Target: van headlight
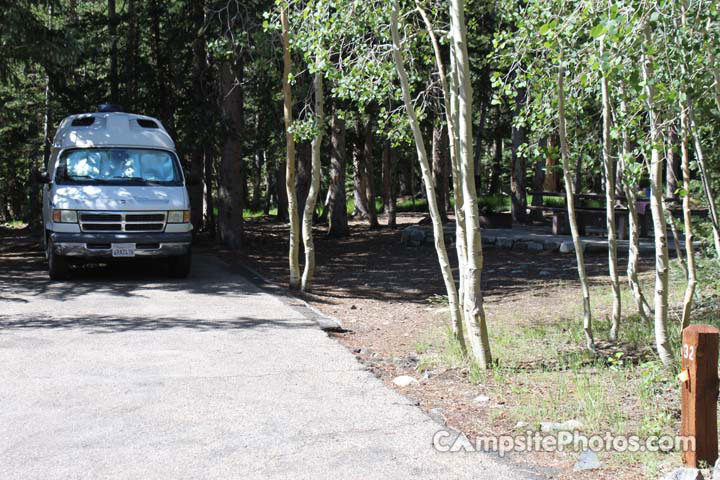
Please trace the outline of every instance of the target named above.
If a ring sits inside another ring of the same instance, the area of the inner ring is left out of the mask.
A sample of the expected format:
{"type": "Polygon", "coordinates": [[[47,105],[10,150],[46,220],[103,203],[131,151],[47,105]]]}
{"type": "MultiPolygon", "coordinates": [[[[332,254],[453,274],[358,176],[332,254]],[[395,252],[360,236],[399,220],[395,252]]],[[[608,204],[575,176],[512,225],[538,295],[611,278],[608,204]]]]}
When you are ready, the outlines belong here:
{"type": "Polygon", "coordinates": [[[178,211],[168,211],[168,223],[190,223],[190,210],[180,210],[178,211]]]}
{"type": "Polygon", "coordinates": [[[58,223],[77,223],[78,219],[77,218],[77,212],[74,210],[69,210],[53,209],[52,216],[53,222],[58,223]]]}

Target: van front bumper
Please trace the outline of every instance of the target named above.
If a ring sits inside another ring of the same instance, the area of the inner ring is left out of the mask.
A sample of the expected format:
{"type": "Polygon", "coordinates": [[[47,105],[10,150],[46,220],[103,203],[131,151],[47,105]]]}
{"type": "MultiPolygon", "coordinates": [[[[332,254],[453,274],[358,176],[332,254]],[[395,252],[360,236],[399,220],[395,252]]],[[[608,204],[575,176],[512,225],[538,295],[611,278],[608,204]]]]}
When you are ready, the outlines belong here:
{"type": "Polygon", "coordinates": [[[100,233],[96,234],[90,233],[61,233],[57,232],[50,235],[54,248],[54,253],[63,256],[94,258],[112,258],[112,244],[123,243],[135,244],[135,256],[145,256],[164,257],[184,255],[190,253],[192,237],[192,233],[100,233]]]}

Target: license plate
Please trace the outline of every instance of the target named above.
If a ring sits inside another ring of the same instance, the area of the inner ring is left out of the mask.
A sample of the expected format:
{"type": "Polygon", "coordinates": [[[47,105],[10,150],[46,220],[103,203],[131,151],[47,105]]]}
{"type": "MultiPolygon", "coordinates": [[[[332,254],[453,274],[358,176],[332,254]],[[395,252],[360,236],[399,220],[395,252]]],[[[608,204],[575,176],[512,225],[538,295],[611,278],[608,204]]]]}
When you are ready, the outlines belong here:
{"type": "Polygon", "coordinates": [[[135,257],[135,249],[136,245],[133,243],[119,243],[115,244],[112,244],[112,257],[135,257]]]}

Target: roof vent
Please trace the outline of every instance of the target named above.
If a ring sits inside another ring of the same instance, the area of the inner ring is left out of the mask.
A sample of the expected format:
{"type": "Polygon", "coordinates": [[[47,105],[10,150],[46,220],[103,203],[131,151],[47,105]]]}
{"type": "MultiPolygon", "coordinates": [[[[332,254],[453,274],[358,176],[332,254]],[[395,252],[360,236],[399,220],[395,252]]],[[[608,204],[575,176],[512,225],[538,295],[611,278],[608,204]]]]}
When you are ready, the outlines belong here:
{"type": "Polygon", "coordinates": [[[98,111],[103,113],[122,112],[124,111],[123,107],[118,105],[112,104],[102,104],[98,106],[98,111]]]}
{"type": "Polygon", "coordinates": [[[137,124],[142,127],[151,129],[155,129],[159,128],[159,126],[155,121],[146,119],[137,119],[137,124]]]}
{"type": "Polygon", "coordinates": [[[85,117],[81,117],[73,119],[71,126],[78,127],[85,127],[90,126],[94,123],[95,119],[95,117],[91,116],[87,116],[85,117]]]}

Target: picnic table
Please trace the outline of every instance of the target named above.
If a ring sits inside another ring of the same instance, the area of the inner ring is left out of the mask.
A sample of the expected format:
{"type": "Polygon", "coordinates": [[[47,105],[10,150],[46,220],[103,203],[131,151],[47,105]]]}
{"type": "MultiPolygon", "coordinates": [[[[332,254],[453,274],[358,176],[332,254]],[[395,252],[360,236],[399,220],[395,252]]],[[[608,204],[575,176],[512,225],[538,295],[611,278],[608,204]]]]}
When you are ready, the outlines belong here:
{"type": "MultiPolygon", "coordinates": [[[[576,209],[576,218],[580,235],[586,235],[587,226],[606,227],[606,207],[583,206],[588,200],[605,202],[605,195],[593,193],[574,194],[576,209]]],[[[566,206],[546,206],[528,206],[530,210],[548,212],[552,218],[552,232],[557,235],[570,233],[570,229],[566,206]]],[[[616,195],[616,199],[620,204],[615,206],[615,216],[618,239],[624,240],[628,239],[629,223],[629,209],[623,204],[628,199],[623,195],[616,195]]],[[[650,207],[650,201],[645,199],[637,199],[636,203],[638,216],[639,232],[641,237],[648,237],[650,233],[650,226],[653,222],[650,207]]],[[[679,202],[673,199],[666,199],[670,213],[677,218],[682,218],[682,207],[679,202]]],[[[533,196],[539,195],[565,198],[565,194],[561,192],[533,192],[533,196]]],[[[708,213],[707,209],[692,209],[691,214],[703,218],[707,217],[708,213]]]]}

